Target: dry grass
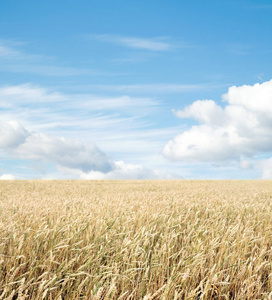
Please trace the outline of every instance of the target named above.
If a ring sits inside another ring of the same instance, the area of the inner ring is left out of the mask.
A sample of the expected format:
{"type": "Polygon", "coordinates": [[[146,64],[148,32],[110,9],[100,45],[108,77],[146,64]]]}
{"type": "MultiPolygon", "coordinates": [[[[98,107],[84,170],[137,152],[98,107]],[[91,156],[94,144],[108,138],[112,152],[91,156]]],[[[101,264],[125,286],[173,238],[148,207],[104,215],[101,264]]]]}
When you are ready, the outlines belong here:
{"type": "Polygon", "coordinates": [[[59,181],[1,181],[0,189],[0,299],[142,299],[146,300],[157,299],[272,299],[272,182],[266,181],[59,181]]]}

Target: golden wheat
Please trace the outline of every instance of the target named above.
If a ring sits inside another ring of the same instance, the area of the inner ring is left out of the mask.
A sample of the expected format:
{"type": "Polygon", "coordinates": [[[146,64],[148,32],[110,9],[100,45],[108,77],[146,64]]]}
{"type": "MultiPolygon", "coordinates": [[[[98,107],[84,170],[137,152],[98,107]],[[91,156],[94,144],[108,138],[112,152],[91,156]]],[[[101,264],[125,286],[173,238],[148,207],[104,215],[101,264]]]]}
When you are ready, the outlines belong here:
{"type": "Polygon", "coordinates": [[[268,181],[1,181],[0,186],[0,299],[166,299],[272,299],[272,182],[268,181]]]}

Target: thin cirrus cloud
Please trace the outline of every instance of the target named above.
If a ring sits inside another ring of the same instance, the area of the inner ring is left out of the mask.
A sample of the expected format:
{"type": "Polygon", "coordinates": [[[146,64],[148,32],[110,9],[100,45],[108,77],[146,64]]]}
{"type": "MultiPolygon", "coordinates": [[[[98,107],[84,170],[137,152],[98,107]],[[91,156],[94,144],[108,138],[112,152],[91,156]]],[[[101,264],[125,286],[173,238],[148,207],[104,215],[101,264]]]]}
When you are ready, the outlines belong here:
{"type": "MultiPolygon", "coordinates": [[[[110,179],[119,179],[170,178],[175,177],[168,172],[163,172],[161,165],[157,171],[156,165],[142,160],[149,152],[156,154],[167,138],[177,133],[176,128],[168,128],[154,129],[152,123],[144,117],[146,113],[150,114],[157,110],[161,111],[160,102],[151,98],[131,97],[127,96],[109,97],[96,96],[91,94],[66,94],[53,88],[46,88],[29,83],[27,84],[0,87],[1,124],[0,129],[0,150],[7,159],[18,159],[24,162],[28,162],[55,166],[57,172],[50,176],[63,176],[67,178],[110,179]],[[103,151],[95,145],[92,141],[102,147],[103,151]]],[[[39,175],[36,171],[36,176],[50,177],[49,172],[39,175]]],[[[21,176],[17,174],[13,174],[16,178],[21,176]]]]}
{"type": "Polygon", "coordinates": [[[28,54],[17,48],[23,44],[25,44],[21,42],[17,42],[4,40],[0,40],[0,59],[5,59],[5,61],[13,60],[22,61],[34,61],[41,60],[45,58],[44,56],[28,54]]]}
{"type": "Polygon", "coordinates": [[[12,49],[8,47],[3,45],[0,42],[0,57],[9,57],[22,58],[23,54],[21,52],[13,50],[12,49]]]}
{"type": "Polygon", "coordinates": [[[54,58],[42,55],[30,54],[26,53],[20,49],[16,49],[16,48],[19,43],[0,40],[0,55],[1,69],[8,72],[15,73],[35,74],[45,76],[62,77],[82,75],[111,75],[110,73],[94,70],[63,66],[57,64],[52,64],[52,59],[54,62],[54,58]]]}
{"type": "Polygon", "coordinates": [[[160,109],[160,102],[155,99],[148,97],[132,97],[128,96],[104,97],[100,95],[84,94],[68,94],[60,92],[55,89],[47,88],[35,85],[29,84],[6,86],[0,87],[0,107],[3,109],[1,113],[1,119],[7,121],[12,119],[17,120],[33,130],[37,130],[59,132],[64,131],[68,134],[72,135],[76,133],[84,137],[85,135],[91,137],[95,136],[95,141],[97,134],[100,138],[104,136],[105,141],[120,135],[134,136],[130,133],[146,128],[150,122],[143,117],[147,114],[154,113],[160,109]]]}
{"type": "Polygon", "coordinates": [[[75,94],[68,94],[62,93],[54,89],[46,88],[28,83],[26,84],[0,87],[0,107],[8,108],[17,110],[22,106],[25,110],[27,104],[30,104],[28,108],[32,110],[36,107],[41,107],[54,110],[52,106],[63,108],[64,103],[66,109],[73,109],[73,116],[76,110],[95,111],[127,111],[131,110],[139,112],[144,110],[153,109],[159,106],[159,102],[153,98],[145,97],[132,97],[125,95],[114,97],[104,97],[100,95],[96,95],[85,93],[75,94]]]}
{"type": "Polygon", "coordinates": [[[25,105],[30,102],[34,107],[36,103],[54,103],[66,100],[65,99],[64,95],[56,91],[52,90],[28,83],[27,84],[15,85],[8,85],[0,87],[0,107],[20,107],[21,105],[25,105]]]}
{"type": "Polygon", "coordinates": [[[151,51],[168,51],[172,50],[176,47],[174,44],[164,41],[165,38],[158,37],[156,38],[142,38],[129,36],[111,35],[107,34],[103,34],[101,35],[91,35],[88,37],[104,42],[106,42],[126,47],[130,48],[146,50],[151,51]]]}
{"type": "MultiPolygon", "coordinates": [[[[174,161],[219,163],[233,160],[240,161],[243,168],[247,167],[251,167],[251,164],[245,164],[243,160],[252,159],[261,154],[271,155],[272,151],[272,80],[261,84],[247,85],[238,87],[234,86],[230,87],[227,93],[222,96],[225,107],[220,106],[212,100],[198,100],[183,109],[175,112],[176,116],[183,119],[188,118],[196,120],[199,124],[193,126],[189,129],[179,134],[167,143],[163,149],[163,156],[174,161]]],[[[261,168],[265,174],[272,174],[267,166],[263,163],[257,163],[256,167],[261,168]]],[[[268,163],[271,165],[271,158],[268,163]]]]}
{"type": "Polygon", "coordinates": [[[182,93],[193,92],[203,90],[208,90],[226,86],[226,84],[203,84],[199,83],[193,84],[167,84],[159,83],[157,84],[143,84],[121,85],[95,85],[87,87],[94,90],[105,91],[111,91],[124,93],[145,94],[161,94],[182,93]]]}
{"type": "Polygon", "coordinates": [[[250,54],[250,52],[255,48],[250,45],[241,43],[227,43],[229,44],[225,44],[224,47],[225,51],[226,51],[234,55],[236,55],[241,56],[250,54]]]}
{"type": "Polygon", "coordinates": [[[64,77],[82,75],[109,75],[106,73],[99,72],[97,71],[84,69],[68,67],[52,65],[34,64],[27,64],[23,63],[25,64],[19,64],[13,65],[15,64],[7,65],[5,66],[5,70],[9,72],[16,73],[24,73],[35,74],[45,76],[60,77],[64,77]]]}

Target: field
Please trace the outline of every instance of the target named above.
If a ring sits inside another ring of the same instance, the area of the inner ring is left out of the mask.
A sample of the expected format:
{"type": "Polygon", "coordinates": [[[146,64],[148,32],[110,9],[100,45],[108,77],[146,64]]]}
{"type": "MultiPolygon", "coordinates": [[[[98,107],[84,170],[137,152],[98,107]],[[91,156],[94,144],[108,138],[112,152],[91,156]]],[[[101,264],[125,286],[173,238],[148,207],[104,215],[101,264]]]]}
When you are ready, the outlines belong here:
{"type": "Polygon", "coordinates": [[[0,181],[0,299],[145,299],[272,299],[272,182],[268,181],[0,181]]]}

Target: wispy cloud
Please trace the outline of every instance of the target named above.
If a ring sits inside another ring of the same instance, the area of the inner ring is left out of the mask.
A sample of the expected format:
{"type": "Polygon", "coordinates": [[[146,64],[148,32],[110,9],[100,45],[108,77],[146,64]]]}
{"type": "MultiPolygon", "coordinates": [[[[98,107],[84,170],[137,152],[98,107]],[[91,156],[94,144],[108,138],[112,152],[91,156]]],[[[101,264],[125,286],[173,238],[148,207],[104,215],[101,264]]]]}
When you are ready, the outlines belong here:
{"type": "MultiPolygon", "coordinates": [[[[113,144],[116,143],[116,148],[120,147],[120,142],[125,134],[128,141],[133,139],[134,133],[143,130],[150,125],[150,121],[147,121],[144,117],[148,114],[152,114],[158,110],[160,106],[159,102],[151,98],[146,98],[124,96],[116,97],[105,97],[88,94],[69,94],[61,93],[53,89],[48,89],[30,84],[15,86],[8,86],[0,88],[0,108],[2,108],[1,117],[3,121],[15,120],[20,122],[32,130],[37,130],[53,134],[61,134],[70,137],[79,136],[84,140],[91,140],[98,141],[110,149],[115,147],[110,145],[109,140],[113,138],[113,144]]],[[[132,147],[129,143],[127,147],[132,147]]]]}
{"type": "Polygon", "coordinates": [[[31,110],[42,103],[47,107],[51,107],[52,103],[56,106],[58,105],[62,106],[65,102],[66,109],[71,109],[75,110],[76,108],[88,110],[89,112],[94,111],[102,111],[116,110],[121,111],[133,109],[133,111],[139,112],[143,107],[145,110],[149,107],[155,107],[159,105],[159,102],[151,98],[137,98],[128,96],[110,97],[97,96],[90,94],[79,93],[67,94],[56,91],[58,90],[42,87],[28,83],[26,84],[0,87],[0,96],[1,98],[0,107],[16,107],[17,109],[22,105],[25,109],[26,104],[31,104],[31,110]]]}
{"type": "Polygon", "coordinates": [[[228,52],[235,55],[245,55],[249,54],[253,47],[251,45],[240,43],[229,43],[225,45],[224,44],[224,49],[228,52]]]}
{"type": "Polygon", "coordinates": [[[0,43],[0,57],[11,57],[22,58],[22,53],[18,51],[12,49],[8,47],[1,44],[1,41],[0,43]]]}
{"type": "Polygon", "coordinates": [[[20,48],[26,43],[0,39],[0,59],[5,59],[6,63],[8,61],[10,61],[14,62],[14,60],[17,61],[36,62],[40,61],[45,60],[49,61],[51,58],[41,55],[31,54],[27,53],[20,48]]]}
{"type": "Polygon", "coordinates": [[[168,51],[173,50],[176,46],[173,44],[165,41],[165,38],[160,37],[152,38],[143,38],[127,36],[113,35],[104,34],[102,35],[91,35],[90,37],[104,42],[108,42],[122,46],[131,48],[147,50],[152,51],[168,51]]]}
{"type": "Polygon", "coordinates": [[[79,68],[60,66],[53,57],[42,56],[44,55],[29,54],[17,48],[20,43],[18,43],[0,40],[0,59],[1,65],[0,70],[16,73],[36,74],[44,76],[64,76],[87,75],[107,75],[107,72],[101,72],[94,70],[79,68]],[[52,64],[52,61],[56,63],[52,64]]]}
{"type": "Polygon", "coordinates": [[[61,77],[83,75],[106,75],[108,74],[92,70],[76,68],[60,66],[54,65],[32,64],[14,64],[14,63],[5,66],[5,70],[10,72],[17,73],[23,73],[36,74],[44,76],[52,76],[56,77],[60,76],[61,77]]]}
{"type": "Polygon", "coordinates": [[[88,87],[93,90],[107,91],[111,91],[125,93],[129,93],[142,94],[140,93],[148,94],[153,93],[151,94],[172,93],[183,93],[192,92],[200,90],[205,90],[224,87],[227,84],[213,84],[209,83],[199,84],[170,84],[157,83],[153,84],[143,84],[121,85],[93,85],[88,87]]]}
{"type": "MultiPolygon", "coordinates": [[[[53,149],[55,144],[67,145],[60,140],[48,136],[60,136],[70,140],[76,139],[83,144],[95,143],[108,155],[111,161],[125,161],[130,164],[143,165],[147,168],[135,166],[134,178],[146,178],[151,175],[157,178],[159,173],[150,170],[157,169],[161,170],[166,169],[164,165],[157,167],[159,152],[166,141],[179,132],[181,128],[167,126],[163,128],[156,128],[155,121],[163,110],[162,103],[151,97],[132,97],[128,96],[104,97],[100,95],[72,93],[67,94],[52,88],[46,88],[31,84],[0,87],[1,122],[7,123],[11,120],[21,123],[24,127],[11,126],[7,127],[3,126],[1,142],[12,147],[17,147],[16,157],[27,157],[25,153],[31,152],[32,144],[39,145],[46,143],[38,157],[39,161],[57,162],[56,158],[44,159],[48,147],[53,149]],[[23,144],[19,149],[16,143],[23,144]],[[155,162],[149,157],[156,157],[155,162]],[[27,131],[22,130],[27,127],[27,131]]],[[[81,176],[90,178],[94,176],[106,178],[124,178],[131,168],[118,163],[114,172],[107,175],[95,174],[85,174],[78,173],[75,178],[81,176]]],[[[72,142],[68,142],[69,149],[77,149],[72,142]]],[[[13,174],[11,169],[7,171],[9,172],[13,174]]]]}

